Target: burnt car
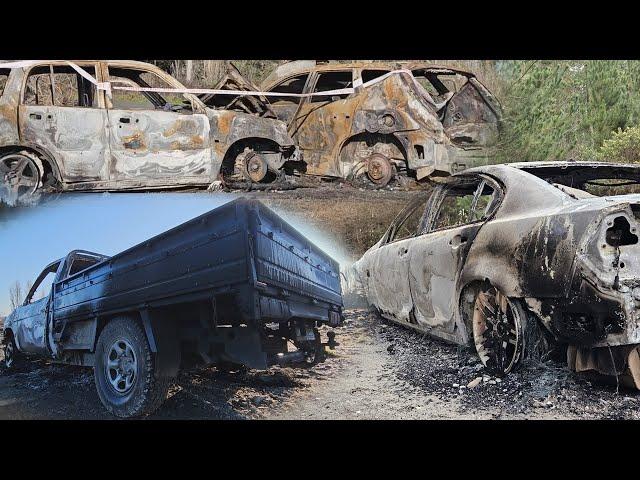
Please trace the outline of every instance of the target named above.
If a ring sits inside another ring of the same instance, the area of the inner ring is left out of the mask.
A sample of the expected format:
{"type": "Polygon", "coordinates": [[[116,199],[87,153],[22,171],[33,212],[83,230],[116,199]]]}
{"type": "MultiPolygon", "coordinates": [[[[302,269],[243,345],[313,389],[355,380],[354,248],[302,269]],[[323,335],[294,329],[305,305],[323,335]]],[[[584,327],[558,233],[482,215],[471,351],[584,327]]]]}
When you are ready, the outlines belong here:
{"type": "Polygon", "coordinates": [[[429,176],[453,173],[475,165],[486,164],[491,156],[490,147],[497,142],[502,115],[500,104],[484,85],[470,72],[433,65],[402,63],[326,63],[311,61],[297,61],[281,65],[264,80],[261,91],[311,95],[306,97],[287,96],[269,97],[270,107],[288,126],[289,132],[301,150],[307,174],[352,179],[358,178],[382,187],[398,176],[410,176],[420,180],[429,176]],[[319,92],[352,88],[356,91],[328,96],[312,95],[319,92]],[[404,69],[407,73],[387,74],[404,69]]]}
{"type": "Polygon", "coordinates": [[[567,348],[567,358],[571,369],[616,376],[640,389],[640,273],[638,233],[640,226],[640,166],[587,162],[530,162],[477,167],[441,180],[429,194],[420,194],[397,217],[380,240],[354,264],[355,276],[367,300],[386,318],[460,345],[474,346],[484,366],[500,376],[508,373],[525,359],[542,357],[567,348]]]}
{"type": "Polygon", "coordinates": [[[134,91],[141,88],[182,89],[186,88],[167,73],[148,63],[129,61],[76,61],[72,62],[90,75],[89,79],[66,61],[35,61],[12,68],[0,68],[0,178],[6,197],[14,199],[44,187],[60,190],[121,190],[171,188],[185,186],[207,186],[217,180],[222,169],[242,168],[244,179],[260,181],[278,173],[287,161],[297,161],[297,151],[284,123],[272,118],[262,118],[232,110],[209,108],[193,94],[134,91]],[[99,88],[91,79],[103,84],[110,83],[111,89],[99,88]]]}

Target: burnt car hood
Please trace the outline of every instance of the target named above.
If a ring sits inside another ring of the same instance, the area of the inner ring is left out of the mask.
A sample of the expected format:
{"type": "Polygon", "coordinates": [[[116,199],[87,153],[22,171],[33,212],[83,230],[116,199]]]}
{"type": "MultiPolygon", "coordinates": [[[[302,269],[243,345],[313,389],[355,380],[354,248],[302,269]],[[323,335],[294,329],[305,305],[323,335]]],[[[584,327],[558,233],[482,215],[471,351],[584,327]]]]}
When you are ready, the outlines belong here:
{"type": "MultiPolygon", "coordinates": [[[[216,109],[236,110],[262,117],[277,119],[277,115],[272,109],[266,97],[262,96],[246,96],[208,93],[197,95],[209,108],[216,109]]],[[[225,75],[216,85],[213,89],[220,90],[230,90],[259,91],[258,87],[250,81],[244,77],[233,63],[227,61],[227,71],[225,75]]]]}

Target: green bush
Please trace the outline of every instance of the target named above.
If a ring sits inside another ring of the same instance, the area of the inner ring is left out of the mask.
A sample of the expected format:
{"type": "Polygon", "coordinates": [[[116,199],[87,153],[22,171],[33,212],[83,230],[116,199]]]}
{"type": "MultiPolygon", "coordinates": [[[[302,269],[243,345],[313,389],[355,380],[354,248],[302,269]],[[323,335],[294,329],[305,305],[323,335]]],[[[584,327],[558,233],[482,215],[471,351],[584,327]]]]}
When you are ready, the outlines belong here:
{"type": "Polygon", "coordinates": [[[597,155],[599,160],[606,161],[626,163],[640,163],[640,126],[635,126],[624,129],[619,129],[613,132],[611,138],[605,139],[599,150],[597,155]]]}

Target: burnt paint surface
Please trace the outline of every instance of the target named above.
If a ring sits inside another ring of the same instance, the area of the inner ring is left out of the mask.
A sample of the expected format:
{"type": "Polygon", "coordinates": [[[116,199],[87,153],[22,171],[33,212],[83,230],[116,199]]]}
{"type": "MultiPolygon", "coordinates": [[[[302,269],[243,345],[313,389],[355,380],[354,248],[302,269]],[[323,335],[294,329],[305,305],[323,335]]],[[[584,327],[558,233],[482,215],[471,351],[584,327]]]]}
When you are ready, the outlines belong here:
{"type": "MultiPolygon", "coordinates": [[[[55,164],[52,169],[60,174],[60,188],[71,190],[117,190],[159,188],[186,185],[208,185],[217,178],[224,156],[234,142],[250,139],[270,140],[275,146],[275,153],[292,148],[294,143],[287,133],[286,125],[278,120],[227,110],[215,110],[208,108],[195,97],[185,96],[192,104],[192,111],[175,112],[162,110],[118,109],[108,108],[108,99],[101,89],[96,93],[96,107],[66,107],[50,105],[21,105],[22,90],[30,68],[51,64],[66,65],[63,61],[51,61],[25,68],[12,69],[0,101],[0,146],[14,149],[33,148],[55,164]]],[[[173,87],[184,88],[181,84],[164,72],[149,64],[131,61],[105,62],[89,62],[79,61],[79,65],[94,64],[99,82],[107,78],[108,65],[148,72],[157,76],[173,87]]],[[[280,167],[287,159],[279,157],[273,164],[280,167]]]]}
{"type": "Polygon", "coordinates": [[[468,234],[468,253],[456,256],[451,248],[460,232],[460,227],[429,233],[403,241],[409,251],[415,252],[408,261],[399,261],[382,240],[374,246],[354,265],[355,277],[371,303],[381,309],[385,315],[454,342],[467,343],[470,335],[458,307],[463,300],[466,287],[476,282],[490,282],[509,297],[522,299],[527,306],[558,339],[572,344],[596,346],[640,344],[640,316],[640,243],[633,241],[639,230],[640,195],[629,195],[575,199],[537,177],[507,165],[493,165],[466,171],[466,175],[480,174],[489,175],[499,183],[504,195],[494,215],[468,234]],[[622,215],[632,231],[626,237],[629,244],[612,246],[606,234],[622,215]]]}
{"type": "MultiPolygon", "coordinates": [[[[393,75],[366,88],[358,87],[356,92],[341,100],[317,102],[303,99],[289,125],[289,130],[303,153],[307,166],[307,172],[313,174],[349,178],[363,161],[373,153],[383,153],[400,167],[415,171],[419,179],[434,173],[452,173],[477,164],[487,163],[487,152],[483,148],[493,145],[497,138],[501,113],[489,107],[485,96],[492,96],[474,77],[465,72],[470,78],[458,92],[453,93],[446,106],[436,107],[426,99],[421,92],[406,75],[393,75]],[[377,136],[378,141],[371,140],[377,136]]],[[[353,70],[357,79],[360,75],[360,71],[365,68],[384,69],[382,64],[325,65],[309,69],[308,63],[299,62],[303,69],[281,67],[263,83],[263,89],[269,90],[293,74],[353,70]]],[[[309,93],[314,81],[307,83],[305,93],[309,93]]],[[[397,66],[386,66],[390,71],[397,66]]]]}

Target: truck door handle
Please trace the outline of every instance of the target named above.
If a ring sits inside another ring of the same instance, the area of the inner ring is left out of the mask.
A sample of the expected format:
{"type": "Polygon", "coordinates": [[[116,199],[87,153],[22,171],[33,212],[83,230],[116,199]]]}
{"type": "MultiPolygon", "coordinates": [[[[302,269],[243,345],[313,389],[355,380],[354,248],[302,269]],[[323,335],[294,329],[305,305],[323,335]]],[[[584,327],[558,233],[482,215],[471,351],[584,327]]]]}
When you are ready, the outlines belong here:
{"type": "Polygon", "coordinates": [[[399,251],[399,255],[402,256],[406,255],[408,252],[408,248],[404,247],[401,247],[399,251]]]}
{"type": "Polygon", "coordinates": [[[38,113],[31,113],[29,116],[29,118],[36,120],[40,120],[42,119],[42,115],[38,113]]]}
{"type": "Polygon", "coordinates": [[[126,124],[130,123],[131,119],[130,117],[120,117],[119,120],[120,123],[124,123],[126,124]]]}

